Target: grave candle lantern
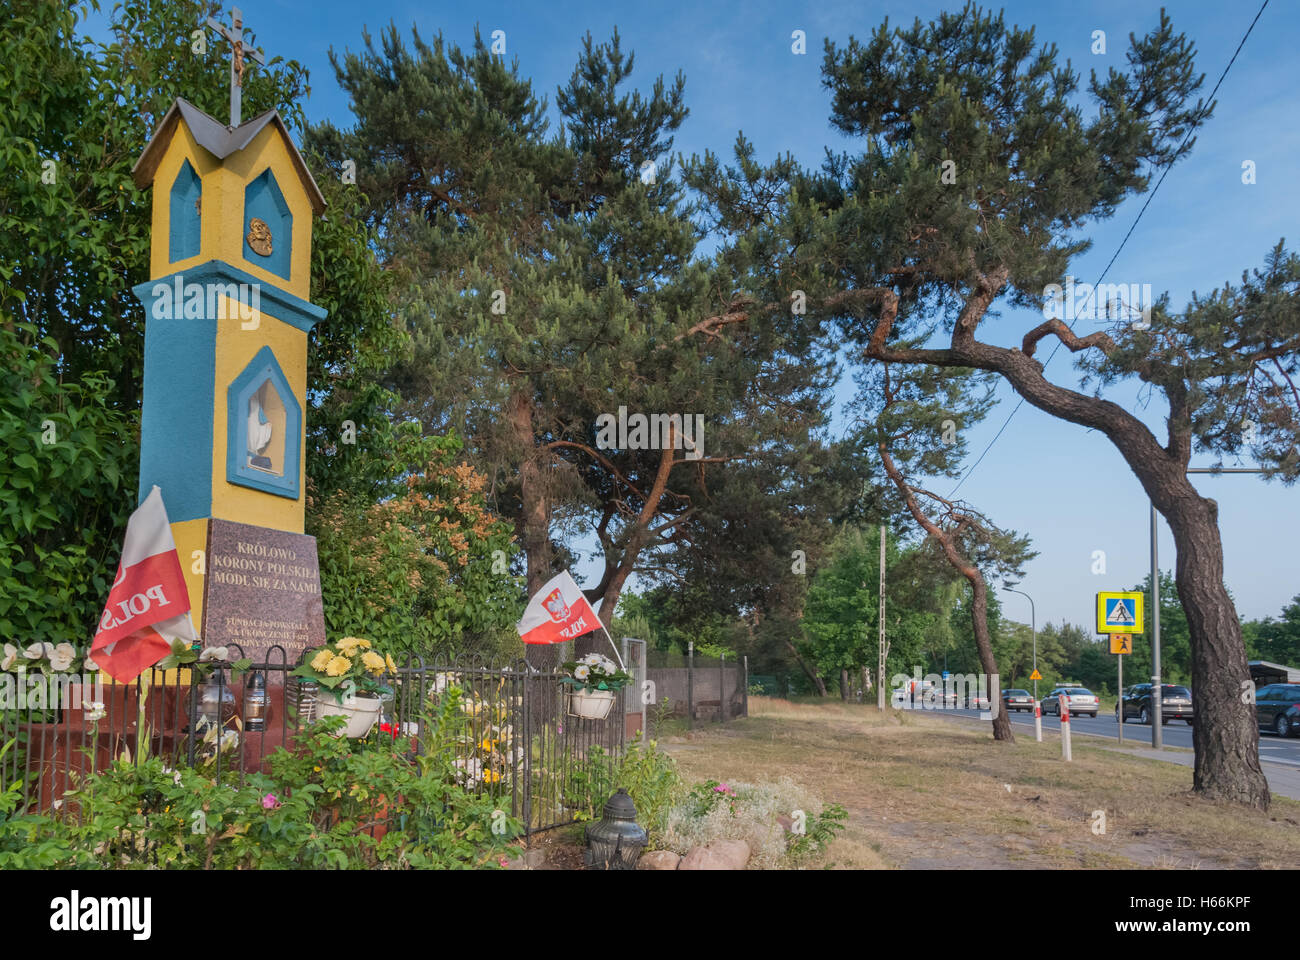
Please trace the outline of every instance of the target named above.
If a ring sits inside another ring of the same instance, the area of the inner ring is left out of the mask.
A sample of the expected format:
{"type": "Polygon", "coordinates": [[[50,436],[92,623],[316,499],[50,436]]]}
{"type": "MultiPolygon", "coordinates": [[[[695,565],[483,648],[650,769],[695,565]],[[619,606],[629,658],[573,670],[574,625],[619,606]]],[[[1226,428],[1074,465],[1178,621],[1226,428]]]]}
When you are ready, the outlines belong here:
{"type": "Polygon", "coordinates": [[[648,834],[636,821],[636,808],[625,788],[620,788],[605,805],[603,818],[585,829],[586,850],[584,858],[588,869],[597,870],[634,870],[641,853],[648,841],[648,834]]]}
{"type": "Polygon", "coordinates": [[[270,707],[265,674],[261,671],[252,671],[246,684],[244,701],[245,721],[245,729],[252,731],[263,731],[269,718],[270,707]]]}

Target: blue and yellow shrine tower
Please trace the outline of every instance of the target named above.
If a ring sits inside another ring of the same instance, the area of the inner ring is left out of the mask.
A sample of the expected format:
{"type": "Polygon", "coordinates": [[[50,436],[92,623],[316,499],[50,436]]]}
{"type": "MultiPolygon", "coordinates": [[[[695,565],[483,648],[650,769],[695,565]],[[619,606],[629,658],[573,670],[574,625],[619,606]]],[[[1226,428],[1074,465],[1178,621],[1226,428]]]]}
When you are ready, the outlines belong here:
{"type": "Polygon", "coordinates": [[[278,113],[273,110],[231,127],[179,98],[169,109],[132,171],[138,187],[153,187],[150,280],[133,288],[146,310],[139,497],[142,501],[154,484],[160,486],[187,581],[196,624],[202,622],[205,576],[200,561],[212,519],[227,520],[294,534],[303,533],[307,335],[327,312],[309,301],[313,217],[322,213],[326,203],[278,113]]]}

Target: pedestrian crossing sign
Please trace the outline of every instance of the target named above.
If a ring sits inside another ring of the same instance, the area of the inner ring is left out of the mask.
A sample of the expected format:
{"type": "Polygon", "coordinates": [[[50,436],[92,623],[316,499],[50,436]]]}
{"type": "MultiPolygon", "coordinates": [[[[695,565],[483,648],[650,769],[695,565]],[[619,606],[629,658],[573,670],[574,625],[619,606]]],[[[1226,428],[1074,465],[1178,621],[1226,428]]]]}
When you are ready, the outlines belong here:
{"type": "Polygon", "coordinates": [[[1097,616],[1096,629],[1099,634],[1139,634],[1143,632],[1144,609],[1144,594],[1140,592],[1098,592],[1097,597],[1097,616]]]}

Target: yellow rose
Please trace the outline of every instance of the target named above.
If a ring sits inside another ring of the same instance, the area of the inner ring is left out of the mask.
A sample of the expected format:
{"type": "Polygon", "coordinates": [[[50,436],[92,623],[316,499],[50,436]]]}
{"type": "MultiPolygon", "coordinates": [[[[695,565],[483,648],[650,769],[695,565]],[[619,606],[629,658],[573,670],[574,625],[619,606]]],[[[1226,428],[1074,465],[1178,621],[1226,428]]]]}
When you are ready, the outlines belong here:
{"type": "Polygon", "coordinates": [[[371,651],[365,651],[362,655],[362,660],[363,664],[368,671],[373,674],[378,675],[383,673],[385,669],[385,663],[383,658],[377,654],[371,651]]]}
{"type": "Polygon", "coordinates": [[[344,656],[334,656],[329,662],[326,667],[326,673],[330,676],[341,676],[348,672],[352,666],[352,662],[344,656]]]}
{"type": "Polygon", "coordinates": [[[330,650],[323,648],[317,652],[317,653],[310,663],[311,668],[319,672],[324,671],[334,655],[330,650]]]}

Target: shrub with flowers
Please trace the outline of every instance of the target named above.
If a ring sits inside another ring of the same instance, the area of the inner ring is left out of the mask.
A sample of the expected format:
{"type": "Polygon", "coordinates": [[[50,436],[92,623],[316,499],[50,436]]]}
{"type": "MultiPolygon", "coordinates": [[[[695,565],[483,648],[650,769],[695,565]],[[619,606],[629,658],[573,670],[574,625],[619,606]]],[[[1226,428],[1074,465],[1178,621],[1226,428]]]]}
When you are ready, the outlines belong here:
{"type": "Polygon", "coordinates": [[[462,443],[456,436],[422,438],[423,453],[404,447],[405,456],[373,465],[386,476],[375,485],[383,492],[378,498],[369,484],[359,492],[311,485],[307,496],[306,532],[316,536],[325,621],[328,633],[366,635],[402,659],[403,654],[501,653],[515,656],[519,638],[513,627],[523,588],[514,577],[503,576],[498,564],[514,555],[513,526],[490,510],[487,478],[460,459],[462,443]]]}
{"type": "Polygon", "coordinates": [[[621,669],[612,661],[600,654],[592,653],[578,660],[564,663],[563,668],[570,675],[561,679],[561,682],[576,691],[618,691],[630,683],[632,678],[627,672],[621,669]]]}
{"type": "Polygon", "coordinates": [[[707,815],[718,806],[725,805],[731,814],[736,816],[736,791],[726,783],[721,783],[715,780],[710,780],[698,784],[691,788],[690,795],[695,804],[696,815],[702,817],[707,815]]]}
{"type": "Polygon", "coordinates": [[[523,744],[509,720],[512,706],[519,706],[520,698],[503,695],[504,681],[499,682],[495,689],[481,690],[477,696],[462,676],[440,672],[431,685],[429,702],[433,709],[446,708],[458,719],[453,723],[445,723],[441,735],[454,752],[454,775],[456,782],[466,787],[496,793],[508,788],[508,774],[523,758],[523,744]]]}
{"type": "MultiPolygon", "coordinates": [[[[269,771],[217,780],[199,768],[169,768],[159,756],[120,759],[85,778],[46,814],[20,812],[21,791],[17,783],[0,790],[0,869],[397,869],[500,868],[522,825],[503,811],[501,801],[458,785],[454,770],[455,745],[447,740],[462,728],[464,715],[454,697],[420,720],[422,753],[415,754],[404,736],[378,750],[335,735],[345,719],[327,717],[295,740],[292,749],[280,748],[269,757],[269,771]]],[[[0,761],[13,745],[0,743],[0,761]]]]}
{"type": "Polygon", "coordinates": [[[685,799],[673,804],[665,813],[655,845],[684,855],[692,848],[722,839],[744,839],[752,852],[749,868],[769,869],[802,866],[816,861],[844,829],[845,809],[836,803],[826,803],[787,777],[773,783],[720,782],[711,780],[694,785],[685,799]]]}
{"type": "Polygon", "coordinates": [[[391,692],[389,687],[379,681],[385,673],[396,674],[397,666],[391,655],[374,650],[371,640],[355,637],[345,637],[308,652],[302,665],[293,671],[293,675],[313,680],[323,688],[331,691],[341,704],[346,694],[391,692]]]}

